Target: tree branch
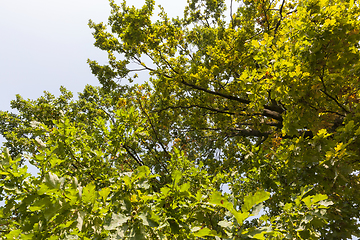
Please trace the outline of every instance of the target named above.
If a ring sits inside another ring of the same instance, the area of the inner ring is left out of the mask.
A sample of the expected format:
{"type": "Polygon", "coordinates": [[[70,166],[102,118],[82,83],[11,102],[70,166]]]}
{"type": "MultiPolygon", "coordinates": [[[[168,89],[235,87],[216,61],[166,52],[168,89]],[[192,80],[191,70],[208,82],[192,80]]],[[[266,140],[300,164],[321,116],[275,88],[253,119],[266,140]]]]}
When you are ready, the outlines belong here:
{"type": "Polygon", "coordinates": [[[283,8],[285,1],[286,0],[283,0],[279,11],[280,18],[276,25],[275,29],[274,30],[274,36],[275,36],[278,29],[282,20],[282,14],[283,8]]]}
{"type": "Polygon", "coordinates": [[[124,144],[125,145],[122,145],[127,152],[139,165],[139,166],[143,166],[144,165],[142,161],[135,156],[131,151],[132,150],[128,145],[124,144]]]}
{"type": "MultiPolygon", "coordinates": [[[[68,146],[65,142],[65,140],[62,141],[62,142],[69,152],[71,156],[78,165],[84,168],[86,167],[77,159],[75,155],[72,151],[70,147],[71,146],[68,146]]],[[[77,170],[79,170],[78,166],[77,166],[73,163],[71,163],[73,167],[77,170]]],[[[93,180],[95,181],[95,179],[91,172],[88,172],[90,176],[92,179],[93,180]]]]}
{"type": "MultiPolygon", "coordinates": [[[[215,112],[220,113],[231,115],[235,115],[235,113],[226,111],[224,110],[213,108],[197,105],[190,105],[188,106],[168,106],[165,108],[157,110],[152,111],[155,112],[160,112],[165,111],[169,109],[185,109],[196,108],[200,108],[215,112]]],[[[244,114],[244,116],[248,116],[246,115],[244,114]]]]}
{"type": "Polygon", "coordinates": [[[233,137],[234,136],[254,137],[265,137],[269,136],[272,132],[272,131],[261,132],[261,131],[250,129],[231,128],[224,130],[220,128],[200,128],[200,130],[206,130],[217,131],[221,131],[227,134],[231,134],[227,136],[233,137]]]}
{"type": "MultiPolygon", "coordinates": [[[[140,109],[145,115],[148,120],[151,127],[155,135],[155,137],[163,150],[170,158],[171,156],[166,149],[159,137],[155,129],[149,116],[143,108],[141,102],[141,100],[138,100],[138,101],[140,108],[140,109]]],[[[169,173],[166,167],[164,166],[163,166],[168,173],[169,173]]]]}
{"type": "MultiPolygon", "coordinates": [[[[184,84],[184,85],[194,89],[198,90],[214,95],[222,97],[227,99],[236,101],[240,103],[245,104],[247,105],[251,103],[251,101],[246,99],[241,98],[228,94],[215,91],[187,82],[180,74],[181,79],[180,83],[184,84]]],[[[264,109],[263,116],[270,117],[279,121],[282,122],[283,118],[282,120],[281,113],[285,112],[284,111],[280,106],[274,106],[264,105],[264,109]]],[[[167,60],[162,56],[161,52],[158,53],[160,57],[165,63],[174,73],[179,74],[167,60]]],[[[167,78],[172,79],[173,79],[173,77],[163,73],[162,75],[167,78]]],[[[155,71],[154,69],[148,68],[145,66],[143,66],[151,71],[155,71]]],[[[137,61],[141,61],[138,58],[137,61]]]]}
{"type": "MultiPolygon", "coordinates": [[[[349,113],[351,112],[349,111],[342,106],[337,100],[338,99],[336,99],[329,94],[327,92],[326,86],[324,81],[323,76],[320,76],[320,79],[322,83],[324,90],[320,89],[320,91],[326,95],[328,97],[334,101],[344,112],[349,113]]],[[[324,69],[323,67],[323,71],[324,73],[324,69]]]]}

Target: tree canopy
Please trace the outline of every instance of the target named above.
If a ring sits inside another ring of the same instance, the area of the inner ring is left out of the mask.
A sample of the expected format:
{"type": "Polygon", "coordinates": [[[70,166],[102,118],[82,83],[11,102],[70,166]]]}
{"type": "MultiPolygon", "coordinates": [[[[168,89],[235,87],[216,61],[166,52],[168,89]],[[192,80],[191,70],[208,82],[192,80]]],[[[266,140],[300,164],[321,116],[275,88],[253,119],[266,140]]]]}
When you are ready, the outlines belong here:
{"type": "Polygon", "coordinates": [[[275,1],[261,0],[233,1],[227,6],[224,0],[189,0],[183,16],[170,19],[162,8],[156,21],[153,15],[156,2],[147,0],[141,9],[110,0],[112,10],[107,24],[90,22],[96,46],[108,53],[108,64],[102,65],[92,59],[88,61],[92,72],[99,78],[100,87],[86,86],[76,99],[63,87],[58,98],[49,93],[35,100],[26,100],[19,96],[10,104],[18,113],[0,111],[0,131],[6,140],[0,159],[0,196],[4,203],[0,208],[0,235],[6,239],[290,239],[349,239],[353,236],[359,236],[360,194],[359,182],[360,158],[360,51],[360,7],[358,2],[349,0],[320,0],[275,1]],[[28,173],[25,160],[39,169],[37,177],[28,173]],[[134,84],[139,77],[144,83],[134,84]]]}

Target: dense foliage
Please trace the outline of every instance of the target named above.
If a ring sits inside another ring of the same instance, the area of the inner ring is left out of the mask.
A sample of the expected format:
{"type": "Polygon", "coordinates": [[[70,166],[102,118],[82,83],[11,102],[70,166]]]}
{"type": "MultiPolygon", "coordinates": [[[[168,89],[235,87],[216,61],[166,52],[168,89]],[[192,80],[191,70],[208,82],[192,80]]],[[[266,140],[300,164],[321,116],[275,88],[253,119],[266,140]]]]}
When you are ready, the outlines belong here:
{"type": "Polygon", "coordinates": [[[360,77],[359,49],[360,9],[357,1],[339,0],[310,0],[288,1],[248,0],[226,6],[223,0],[189,0],[183,17],[169,19],[162,9],[157,20],[153,20],[154,1],[147,0],[141,9],[109,1],[112,9],[108,24],[89,22],[90,27],[94,29],[95,45],[109,54],[109,63],[105,66],[89,60],[90,67],[101,83],[101,87],[87,86],[75,101],[72,94],[62,87],[59,98],[48,93],[36,100],[25,100],[18,96],[11,104],[19,113],[0,112],[0,130],[6,141],[0,159],[0,195],[5,204],[0,209],[0,235],[9,239],[214,239],[349,239],[360,234],[358,221],[360,213],[359,165],[360,161],[360,77]],[[26,161],[40,169],[37,177],[27,173],[26,161]],[[148,80],[141,84],[132,84],[139,75],[148,80]]]}

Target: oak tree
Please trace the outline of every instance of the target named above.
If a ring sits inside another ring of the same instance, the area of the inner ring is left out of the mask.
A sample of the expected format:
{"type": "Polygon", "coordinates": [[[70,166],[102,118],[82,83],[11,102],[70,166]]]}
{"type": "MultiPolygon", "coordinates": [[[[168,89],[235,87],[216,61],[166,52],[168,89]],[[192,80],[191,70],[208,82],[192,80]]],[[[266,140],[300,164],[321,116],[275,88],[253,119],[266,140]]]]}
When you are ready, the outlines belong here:
{"type": "Polygon", "coordinates": [[[112,9],[108,24],[90,22],[96,46],[108,53],[109,62],[105,66],[89,59],[89,65],[101,84],[100,88],[87,86],[77,101],[72,99],[72,94],[63,88],[61,96],[57,98],[48,93],[36,100],[24,100],[19,96],[11,104],[20,114],[2,112],[0,129],[6,140],[1,162],[1,195],[6,204],[1,209],[2,233],[6,238],[64,239],[76,236],[86,239],[192,239],[196,238],[211,239],[348,239],[359,234],[359,149],[360,143],[359,40],[359,2],[343,0],[311,0],[287,1],[250,0],[227,4],[220,0],[189,0],[182,17],[170,19],[162,8],[157,21],[153,17],[155,2],[147,0],[142,8],[129,7],[125,1],[120,4],[110,1],[112,9]],[[26,159],[40,170],[38,176],[31,176],[22,164],[26,159]],[[139,75],[147,78],[143,84],[132,84],[139,75]],[[251,220],[249,216],[258,214],[261,209],[261,216],[251,220]]]}

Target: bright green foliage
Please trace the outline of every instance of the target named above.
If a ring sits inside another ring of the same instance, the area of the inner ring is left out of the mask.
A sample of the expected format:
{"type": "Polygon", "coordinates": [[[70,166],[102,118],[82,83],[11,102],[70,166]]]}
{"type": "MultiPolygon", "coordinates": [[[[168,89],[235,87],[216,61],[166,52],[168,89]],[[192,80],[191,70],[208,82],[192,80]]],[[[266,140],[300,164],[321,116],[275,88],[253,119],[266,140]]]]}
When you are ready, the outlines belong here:
{"type": "MultiPolygon", "coordinates": [[[[138,167],[134,172],[121,172],[109,179],[110,183],[104,184],[104,179],[80,184],[76,176],[67,175],[60,177],[50,171],[40,174],[36,178],[27,173],[27,167],[20,167],[19,159],[13,161],[6,151],[1,155],[2,195],[6,195],[5,206],[1,208],[1,222],[3,237],[11,239],[71,239],[76,236],[86,239],[101,239],[107,237],[111,239],[127,238],[132,239],[191,239],[196,237],[215,236],[230,239],[250,236],[260,239],[264,239],[264,233],[279,235],[282,233],[267,227],[246,229],[242,229],[243,221],[263,207],[258,204],[269,198],[269,194],[261,190],[252,195],[246,196],[242,211],[235,210],[233,204],[228,201],[228,197],[217,191],[209,180],[209,176],[184,158],[178,156],[179,152],[175,152],[173,156],[175,162],[188,161],[187,169],[174,169],[168,184],[164,184],[160,191],[155,191],[153,183],[159,183],[157,179],[158,175],[151,174],[150,169],[145,166],[138,167]],[[196,187],[186,180],[186,176],[196,175],[199,182],[196,187]],[[248,212],[253,209],[253,213],[248,212]]],[[[319,200],[325,200],[326,196],[319,195],[302,198],[303,194],[295,201],[297,206],[301,205],[300,198],[311,211],[320,211],[327,208],[326,202],[319,204],[319,200]]],[[[51,165],[54,158],[46,159],[43,165],[51,165]]],[[[309,210],[301,211],[311,216],[309,210]]]]}
{"type": "Polygon", "coordinates": [[[286,1],[250,0],[227,6],[220,0],[189,0],[183,16],[170,20],[163,9],[154,21],[154,1],[147,0],[142,8],[129,7],[125,1],[119,4],[109,1],[112,9],[108,24],[90,22],[96,46],[108,53],[109,63],[103,66],[89,59],[90,68],[102,84],[101,88],[87,86],[76,101],[72,99],[72,94],[63,88],[58,99],[48,93],[35,101],[18,98],[11,104],[20,114],[0,112],[0,130],[6,140],[2,158],[0,188],[5,204],[1,209],[2,236],[35,239],[69,239],[76,236],[85,239],[345,239],[360,235],[358,220],[360,216],[359,172],[360,154],[360,61],[360,10],[358,2],[345,0],[312,0],[286,1]],[[29,175],[21,164],[27,159],[40,170],[37,177],[29,175]],[[134,86],[133,82],[143,70],[149,74],[144,84],[134,86]]]}

